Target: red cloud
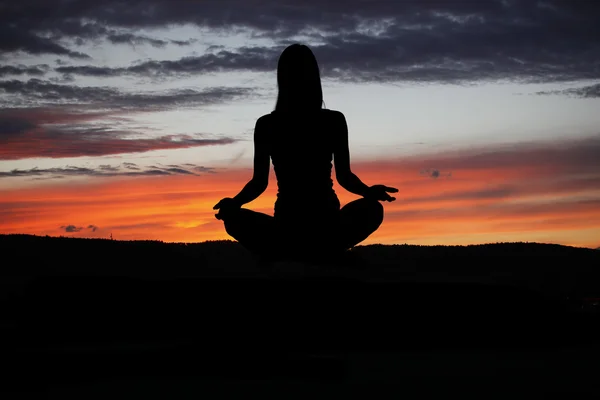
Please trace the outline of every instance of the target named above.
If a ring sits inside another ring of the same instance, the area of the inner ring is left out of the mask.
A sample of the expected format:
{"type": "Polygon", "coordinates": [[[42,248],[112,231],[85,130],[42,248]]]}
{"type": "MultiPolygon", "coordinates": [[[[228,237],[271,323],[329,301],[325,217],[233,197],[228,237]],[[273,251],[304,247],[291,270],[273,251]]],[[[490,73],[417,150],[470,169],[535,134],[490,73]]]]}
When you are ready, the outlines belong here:
{"type": "Polygon", "coordinates": [[[101,156],[128,153],[136,153],[168,149],[178,149],[203,146],[232,144],[236,139],[228,138],[211,139],[187,135],[170,135],[148,138],[131,138],[133,132],[115,130],[105,124],[93,123],[108,116],[114,117],[118,115],[114,113],[75,113],[57,109],[26,109],[6,111],[0,114],[0,160],[14,160],[30,158],[65,158],[85,156],[101,156]]]}

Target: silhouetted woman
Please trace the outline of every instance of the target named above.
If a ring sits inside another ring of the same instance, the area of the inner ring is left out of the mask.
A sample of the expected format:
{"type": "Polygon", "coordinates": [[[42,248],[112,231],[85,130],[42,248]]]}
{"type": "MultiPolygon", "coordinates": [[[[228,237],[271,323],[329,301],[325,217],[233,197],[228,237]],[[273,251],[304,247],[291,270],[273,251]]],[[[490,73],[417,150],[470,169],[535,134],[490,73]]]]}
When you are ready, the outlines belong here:
{"type": "Polygon", "coordinates": [[[379,227],[383,220],[383,206],[378,202],[396,200],[387,193],[396,193],[397,189],[381,185],[367,186],[351,171],[346,120],[341,112],[322,108],[323,98],[319,67],[311,50],[305,45],[294,44],[286,48],[279,58],[277,76],[279,92],[275,110],[257,120],[254,132],[254,176],[235,197],[223,199],[213,207],[218,210],[217,218],[223,220],[227,233],[255,254],[268,259],[292,257],[331,255],[349,249],[365,239],[379,227]],[[271,160],[277,177],[278,191],[273,216],[240,207],[261,195],[267,188],[271,160]],[[363,197],[348,204],[341,208],[331,177],[332,161],[334,162],[337,181],[345,189],[363,197]]]}

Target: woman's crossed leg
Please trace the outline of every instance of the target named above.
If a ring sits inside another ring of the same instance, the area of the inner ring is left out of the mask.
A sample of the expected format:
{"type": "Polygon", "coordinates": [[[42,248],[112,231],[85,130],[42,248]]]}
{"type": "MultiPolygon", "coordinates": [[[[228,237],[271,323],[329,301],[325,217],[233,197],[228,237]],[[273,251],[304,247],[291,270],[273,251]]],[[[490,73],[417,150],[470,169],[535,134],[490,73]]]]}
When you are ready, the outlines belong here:
{"type": "Polygon", "coordinates": [[[379,228],[383,220],[384,211],[380,201],[362,198],[351,202],[342,207],[337,218],[327,221],[305,224],[289,225],[284,226],[272,216],[262,213],[243,208],[232,210],[222,217],[227,233],[251,252],[260,257],[275,259],[283,257],[293,257],[301,253],[334,253],[346,250],[356,245],[364,240],[379,228]]]}

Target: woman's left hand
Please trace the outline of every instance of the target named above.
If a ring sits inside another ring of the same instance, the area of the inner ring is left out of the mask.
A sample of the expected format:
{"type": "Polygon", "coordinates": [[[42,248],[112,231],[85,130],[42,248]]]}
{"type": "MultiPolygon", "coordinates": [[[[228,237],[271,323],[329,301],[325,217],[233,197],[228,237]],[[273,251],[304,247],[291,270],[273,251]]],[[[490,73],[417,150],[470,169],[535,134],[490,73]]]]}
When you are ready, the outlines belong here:
{"type": "Polygon", "coordinates": [[[388,193],[397,193],[399,189],[382,185],[373,185],[368,188],[367,192],[364,197],[367,198],[371,198],[375,200],[392,202],[397,199],[389,195],[388,193]]]}

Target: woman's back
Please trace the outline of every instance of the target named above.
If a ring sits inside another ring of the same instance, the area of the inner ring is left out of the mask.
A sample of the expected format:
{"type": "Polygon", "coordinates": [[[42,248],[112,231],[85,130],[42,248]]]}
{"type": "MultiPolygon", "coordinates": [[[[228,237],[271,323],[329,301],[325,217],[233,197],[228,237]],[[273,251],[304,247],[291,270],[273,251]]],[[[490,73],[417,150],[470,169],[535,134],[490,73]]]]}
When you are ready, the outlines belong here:
{"type": "Polygon", "coordinates": [[[268,146],[277,179],[278,189],[278,196],[275,206],[275,217],[279,218],[301,220],[334,216],[341,206],[333,188],[333,182],[331,177],[333,154],[339,132],[342,114],[336,111],[323,109],[314,111],[296,112],[287,112],[275,111],[261,118],[265,143],[268,146]]]}

